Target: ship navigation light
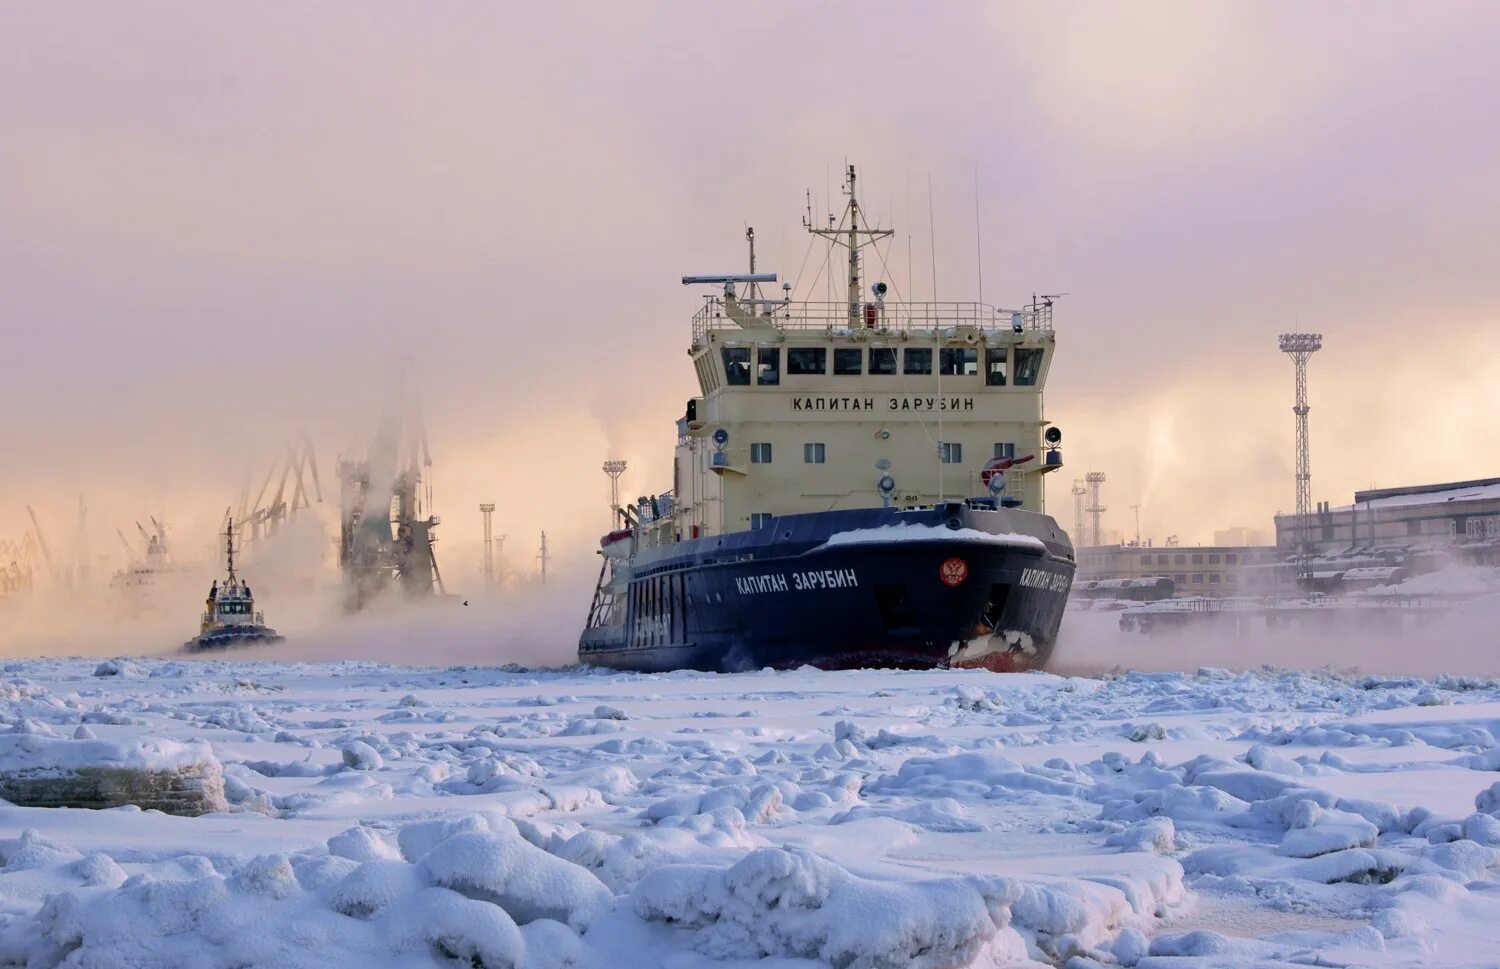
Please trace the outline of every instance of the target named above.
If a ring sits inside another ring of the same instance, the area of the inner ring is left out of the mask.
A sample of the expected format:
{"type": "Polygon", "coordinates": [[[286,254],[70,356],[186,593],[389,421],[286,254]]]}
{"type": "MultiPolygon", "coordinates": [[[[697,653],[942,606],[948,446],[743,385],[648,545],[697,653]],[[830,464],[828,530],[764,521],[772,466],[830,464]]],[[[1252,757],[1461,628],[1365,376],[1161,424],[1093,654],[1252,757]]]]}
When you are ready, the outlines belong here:
{"type": "Polygon", "coordinates": [[[711,439],[715,447],[710,464],[714,467],[728,467],[728,459],[724,449],[730,439],[730,435],[724,427],[718,427],[712,432],[711,439]]]}
{"type": "Polygon", "coordinates": [[[1049,426],[1045,431],[1043,436],[1045,447],[1044,463],[1049,467],[1061,467],[1063,463],[1060,447],[1063,437],[1061,430],[1055,426],[1049,426]]]}

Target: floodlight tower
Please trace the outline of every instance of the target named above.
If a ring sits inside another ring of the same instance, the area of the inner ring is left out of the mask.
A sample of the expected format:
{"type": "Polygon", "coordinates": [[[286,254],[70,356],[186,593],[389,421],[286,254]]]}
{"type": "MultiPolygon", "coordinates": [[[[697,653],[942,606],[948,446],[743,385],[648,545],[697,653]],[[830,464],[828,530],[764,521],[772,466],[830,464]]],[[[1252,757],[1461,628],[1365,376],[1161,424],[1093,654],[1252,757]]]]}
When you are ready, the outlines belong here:
{"type": "Polygon", "coordinates": [[[1095,546],[1103,545],[1101,522],[1102,513],[1108,509],[1101,504],[1101,485],[1107,479],[1104,472],[1088,472],[1085,477],[1088,493],[1088,504],[1085,510],[1088,514],[1090,527],[1088,544],[1095,546]]]}
{"type": "Polygon", "coordinates": [[[483,517],[483,533],[484,551],[483,564],[485,585],[486,589],[492,589],[494,584],[492,522],[492,515],[496,507],[494,503],[483,503],[478,505],[483,517]]]}
{"type": "Polygon", "coordinates": [[[1311,512],[1310,481],[1310,454],[1308,424],[1307,363],[1310,356],[1322,348],[1322,335],[1315,333],[1288,333],[1279,335],[1279,350],[1292,358],[1295,372],[1296,462],[1296,527],[1299,577],[1308,570],[1311,551],[1309,516],[1311,512]]]}
{"type": "Polygon", "coordinates": [[[1075,543],[1085,543],[1087,538],[1085,528],[1085,497],[1087,490],[1082,478],[1073,480],[1071,491],[1074,501],[1074,515],[1073,536],[1075,543]]]}
{"type": "Polygon", "coordinates": [[[621,508],[619,500],[619,480],[627,467],[627,462],[623,460],[606,460],[603,464],[603,470],[610,479],[611,496],[610,501],[611,512],[610,529],[615,527],[621,508]]]}

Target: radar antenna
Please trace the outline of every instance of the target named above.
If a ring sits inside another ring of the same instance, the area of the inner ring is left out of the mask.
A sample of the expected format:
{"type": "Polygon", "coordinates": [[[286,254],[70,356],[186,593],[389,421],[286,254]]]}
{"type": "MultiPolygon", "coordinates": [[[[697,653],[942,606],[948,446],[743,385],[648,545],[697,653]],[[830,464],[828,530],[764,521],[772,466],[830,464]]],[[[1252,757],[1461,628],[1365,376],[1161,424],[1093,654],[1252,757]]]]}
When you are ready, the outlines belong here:
{"type": "Polygon", "coordinates": [[[1070,294],[1066,292],[1039,295],[1034,292],[1032,302],[1030,307],[1033,321],[1044,329],[1050,329],[1052,324],[1053,306],[1055,301],[1070,294]]]}

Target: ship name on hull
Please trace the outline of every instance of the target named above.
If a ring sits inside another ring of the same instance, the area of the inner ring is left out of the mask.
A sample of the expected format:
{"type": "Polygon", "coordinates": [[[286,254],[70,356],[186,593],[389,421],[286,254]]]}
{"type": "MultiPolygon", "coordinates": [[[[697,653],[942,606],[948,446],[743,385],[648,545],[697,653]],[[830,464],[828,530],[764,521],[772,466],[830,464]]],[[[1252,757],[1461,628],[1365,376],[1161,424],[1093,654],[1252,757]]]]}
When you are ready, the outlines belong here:
{"type": "Polygon", "coordinates": [[[855,568],[841,568],[783,573],[771,573],[734,578],[740,595],[752,595],[775,592],[800,591],[823,589],[857,588],[859,584],[855,568]]]}
{"type": "Polygon", "coordinates": [[[1038,589],[1043,591],[1057,593],[1065,593],[1069,590],[1071,583],[1071,577],[1064,573],[1058,573],[1043,569],[1027,568],[1022,571],[1019,583],[1022,587],[1038,589]]]}
{"type": "Polygon", "coordinates": [[[877,400],[881,409],[889,411],[974,411],[974,398],[957,396],[924,396],[906,395],[881,398],[870,396],[810,396],[792,397],[791,402],[793,412],[830,411],[864,411],[877,409],[877,400]]]}

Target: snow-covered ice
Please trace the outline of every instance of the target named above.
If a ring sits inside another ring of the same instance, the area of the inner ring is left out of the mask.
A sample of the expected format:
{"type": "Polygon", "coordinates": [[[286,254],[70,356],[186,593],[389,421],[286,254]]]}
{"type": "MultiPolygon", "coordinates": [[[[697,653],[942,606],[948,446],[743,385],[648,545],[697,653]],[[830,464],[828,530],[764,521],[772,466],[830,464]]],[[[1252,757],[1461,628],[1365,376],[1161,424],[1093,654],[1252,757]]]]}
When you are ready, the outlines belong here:
{"type": "Polygon", "coordinates": [[[1409,678],[1280,671],[1112,674],[1099,679],[970,671],[646,675],[479,667],[410,668],[371,663],[277,664],[234,660],[38,660],[7,663],[0,674],[0,755],[14,767],[115,761],[162,768],[212,762],[222,774],[224,809],[188,818],[128,806],[101,810],[0,805],[0,967],[597,966],[955,967],[959,966],[1494,966],[1500,916],[1500,682],[1472,677],[1409,678]]]}

